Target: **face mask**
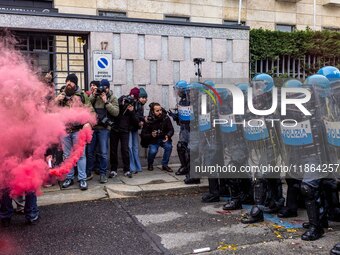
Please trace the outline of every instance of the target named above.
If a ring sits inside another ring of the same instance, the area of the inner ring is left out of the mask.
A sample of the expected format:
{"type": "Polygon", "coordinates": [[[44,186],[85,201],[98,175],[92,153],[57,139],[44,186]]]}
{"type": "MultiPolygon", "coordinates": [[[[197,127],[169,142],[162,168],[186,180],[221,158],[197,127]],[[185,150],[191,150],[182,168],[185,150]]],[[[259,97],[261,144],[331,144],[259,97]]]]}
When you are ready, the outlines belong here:
{"type": "Polygon", "coordinates": [[[65,90],[65,94],[70,97],[71,96],[75,94],[75,89],[68,85],[69,86],[66,86],[65,90]]]}

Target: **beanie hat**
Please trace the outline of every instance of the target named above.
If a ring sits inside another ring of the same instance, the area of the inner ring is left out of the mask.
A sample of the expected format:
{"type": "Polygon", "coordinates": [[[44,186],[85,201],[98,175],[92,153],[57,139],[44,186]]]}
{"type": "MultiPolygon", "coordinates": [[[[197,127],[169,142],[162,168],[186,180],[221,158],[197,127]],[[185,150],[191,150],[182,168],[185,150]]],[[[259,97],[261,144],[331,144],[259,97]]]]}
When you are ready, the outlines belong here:
{"type": "Polygon", "coordinates": [[[90,82],[90,85],[93,84],[98,87],[100,84],[100,83],[101,82],[97,81],[94,80],[90,82]]]}
{"type": "Polygon", "coordinates": [[[147,98],[148,97],[147,93],[144,88],[140,88],[139,97],[147,98]]]}
{"type": "Polygon", "coordinates": [[[100,83],[100,86],[107,87],[109,88],[110,86],[110,84],[108,80],[106,79],[102,79],[100,83]]]}
{"type": "Polygon", "coordinates": [[[66,78],[65,82],[69,81],[73,82],[77,87],[78,83],[78,77],[73,73],[71,74],[69,74],[66,78]]]}
{"type": "Polygon", "coordinates": [[[136,87],[135,87],[133,88],[132,88],[129,95],[133,95],[135,99],[138,99],[139,97],[140,89],[136,87]]]}

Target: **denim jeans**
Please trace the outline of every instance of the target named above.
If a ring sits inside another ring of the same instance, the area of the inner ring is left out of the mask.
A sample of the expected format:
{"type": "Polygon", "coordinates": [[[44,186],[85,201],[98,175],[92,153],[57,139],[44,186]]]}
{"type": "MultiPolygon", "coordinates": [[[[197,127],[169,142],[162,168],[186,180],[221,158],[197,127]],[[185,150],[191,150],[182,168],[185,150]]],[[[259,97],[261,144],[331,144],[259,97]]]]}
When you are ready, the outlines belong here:
{"type": "Polygon", "coordinates": [[[156,144],[151,144],[149,145],[148,156],[148,164],[152,165],[154,161],[156,155],[160,146],[161,147],[165,150],[164,151],[162,161],[162,166],[167,166],[169,161],[172,150],[172,143],[171,141],[163,142],[160,138],[156,144]]]}
{"type": "Polygon", "coordinates": [[[138,131],[131,131],[129,134],[129,147],[130,165],[130,171],[135,172],[141,172],[142,170],[142,169],[139,157],[139,146],[138,131]]]}
{"type": "MultiPolygon", "coordinates": [[[[37,204],[37,199],[36,194],[32,192],[29,192],[25,194],[25,199],[24,212],[26,220],[30,221],[34,219],[38,216],[39,216],[39,210],[37,204]]],[[[10,219],[14,212],[12,201],[12,199],[9,194],[9,190],[1,190],[0,192],[2,195],[0,203],[0,219],[10,219]]]]}
{"type": "MultiPolygon", "coordinates": [[[[62,141],[63,153],[64,159],[68,158],[70,156],[73,146],[77,143],[78,135],[79,132],[73,132],[64,137],[62,141]]],[[[78,180],[84,180],[87,178],[86,173],[86,163],[85,146],[82,155],[78,161],[77,163],[78,175],[78,180]]],[[[67,176],[67,179],[74,179],[74,166],[70,171],[67,176]]]]}
{"type": "Polygon", "coordinates": [[[94,168],[95,162],[95,156],[96,147],[98,148],[99,156],[99,165],[100,175],[105,175],[107,174],[108,164],[108,155],[109,143],[108,141],[109,137],[109,133],[110,131],[106,129],[102,129],[98,130],[94,130],[92,140],[90,144],[88,145],[87,164],[87,174],[91,174],[94,168]]]}

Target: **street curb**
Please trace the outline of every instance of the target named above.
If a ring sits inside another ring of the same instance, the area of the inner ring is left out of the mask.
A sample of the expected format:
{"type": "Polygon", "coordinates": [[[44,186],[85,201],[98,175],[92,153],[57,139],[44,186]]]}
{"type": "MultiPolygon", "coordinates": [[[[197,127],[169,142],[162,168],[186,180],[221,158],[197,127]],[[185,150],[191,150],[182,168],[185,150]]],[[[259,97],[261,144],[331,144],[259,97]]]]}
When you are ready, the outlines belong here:
{"type": "Polygon", "coordinates": [[[173,183],[150,184],[140,185],[136,186],[111,184],[105,186],[107,193],[108,191],[109,198],[117,198],[138,197],[146,197],[164,195],[186,194],[201,193],[207,190],[208,184],[203,184],[187,185],[182,182],[171,182],[173,183]]]}

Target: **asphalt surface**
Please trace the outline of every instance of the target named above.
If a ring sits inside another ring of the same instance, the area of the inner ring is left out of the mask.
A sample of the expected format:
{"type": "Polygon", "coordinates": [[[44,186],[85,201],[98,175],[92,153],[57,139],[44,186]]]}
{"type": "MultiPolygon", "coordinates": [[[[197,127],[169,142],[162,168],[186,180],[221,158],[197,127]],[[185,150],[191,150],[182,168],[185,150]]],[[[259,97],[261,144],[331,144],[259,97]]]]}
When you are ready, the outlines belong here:
{"type": "Polygon", "coordinates": [[[239,223],[240,216],[247,211],[223,212],[221,208],[224,202],[209,204],[200,203],[200,195],[189,195],[187,196],[167,196],[113,200],[104,200],[45,206],[41,207],[41,219],[38,225],[32,226],[25,226],[23,215],[14,215],[10,229],[0,228],[0,254],[12,255],[31,254],[63,254],[67,255],[90,254],[144,254],[148,255],[159,254],[192,254],[195,249],[204,248],[209,248],[210,252],[206,254],[329,254],[329,250],[340,238],[340,225],[332,222],[324,237],[314,242],[307,242],[301,241],[300,236],[303,230],[298,228],[306,218],[305,211],[300,211],[300,217],[285,221],[280,220],[274,215],[267,215],[263,223],[248,225],[243,225],[239,223]]]}
{"type": "Polygon", "coordinates": [[[129,214],[125,212],[117,202],[106,200],[104,201],[97,201],[74,203],[59,205],[40,207],[41,217],[40,221],[37,225],[31,226],[25,225],[24,215],[15,215],[12,219],[12,223],[10,228],[1,228],[0,233],[0,254],[12,255],[30,254],[34,255],[45,254],[75,255],[83,254],[162,254],[161,250],[149,239],[145,231],[129,214]]]}

